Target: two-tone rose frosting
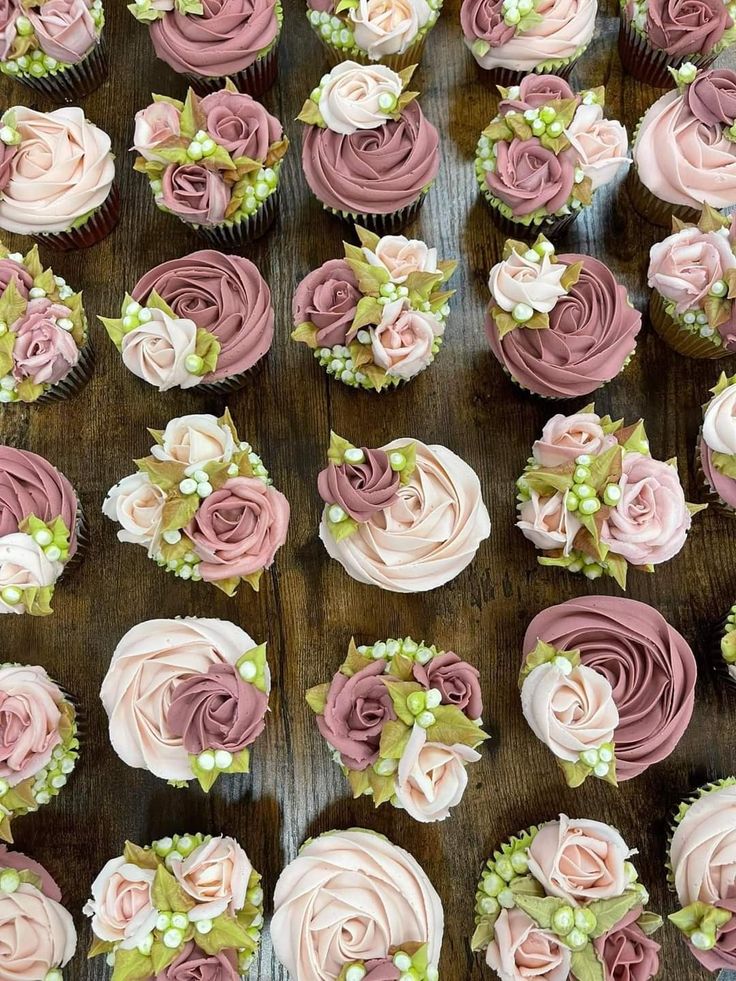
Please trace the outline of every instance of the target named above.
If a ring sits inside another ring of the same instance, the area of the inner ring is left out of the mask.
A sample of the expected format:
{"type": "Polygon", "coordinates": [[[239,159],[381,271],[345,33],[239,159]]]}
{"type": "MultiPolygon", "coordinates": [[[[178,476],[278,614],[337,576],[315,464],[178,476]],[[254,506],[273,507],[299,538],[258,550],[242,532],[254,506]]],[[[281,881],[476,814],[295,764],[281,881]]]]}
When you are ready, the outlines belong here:
{"type": "Polygon", "coordinates": [[[703,421],[698,446],[699,460],[707,487],[717,499],[720,504],[731,512],[736,511],[736,375],[729,377],[723,372],[718,382],[711,392],[713,397],[704,407],[703,421]]]}
{"type": "Polygon", "coordinates": [[[102,0],[46,0],[35,5],[28,5],[18,0],[6,0],[0,12],[0,72],[22,81],[63,75],[67,69],[82,62],[99,44],[105,20],[102,0]]]}
{"type": "Polygon", "coordinates": [[[138,469],[111,488],[103,505],[103,513],[121,526],[117,539],[143,546],[157,565],[181,579],[210,582],[231,597],[243,579],[257,591],[262,573],[270,567],[287,534],[290,510],[286,497],[275,489],[264,465],[249,443],[240,440],[228,409],[221,418],[206,414],[193,414],[171,420],[163,431],[150,430],[156,441],[149,456],[135,461],[138,469]]]}
{"type": "Polygon", "coordinates": [[[645,909],[649,896],[629,858],[635,854],[615,828],[597,820],[571,819],[562,813],[558,819],[521,832],[502,844],[486,864],[476,892],[476,929],[470,947],[484,953],[486,963],[504,981],[513,981],[532,976],[554,981],[566,981],[570,978],[626,978],[632,981],[649,981],[659,972],[659,945],[650,937],[663,924],[660,916],[645,909]],[[535,974],[527,973],[531,964],[535,974]]]}
{"type": "Polygon", "coordinates": [[[123,854],[108,861],[91,886],[91,897],[82,911],[90,918],[93,938],[88,957],[106,955],[113,968],[112,979],[134,977],[142,981],[234,981],[247,973],[258,948],[263,924],[263,892],[259,876],[242,846],[233,837],[197,834],[164,837],[144,847],[127,841],[123,854]]]}
{"type": "Polygon", "coordinates": [[[395,592],[418,592],[433,589],[456,577],[472,561],[481,542],[490,535],[490,519],[482,498],[479,478],[467,464],[446,447],[425,444],[417,440],[399,439],[377,449],[354,446],[333,432],[328,453],[328,466],[318,476],[318,490],[325,505],[320,526],[320,537],[329,553],[355,580],[395,592]]]}
{"type": "Polygon", "coordinates": [[[444,0],[338,0],[307,0],[307,20],[323,42],[343,58],[366,62],[391,61],[408,52],[407,57],[414,54],[438,19],[444,0]]]}
{"type": "Polygon", "coordinates": [[[590,393],[617,375],[634,353],[642,315],[632,307],[625,287],[617,282],[611,271],[600,260],[577,254],[555,255],[554,246],[541,234],[532,247],[512,240],[505,242],[502,260],[491,269],[488,286],[492,297],[486,317],[485,328],[493,353],[514,381],[530,391],[549,398],[569,398],[590,393]]]}
{"type": "Polygon", "coordinates": [[[436,249],[419,240],[411,240],[402,235],[378,235],[356,225],[360,246],[345,243],[345,259],[330,260],[306,276],[297,287],[292,306],[295,328],[291,338],[307,345],[327,372],[349,386],[379,392],[413,378],[431,364],[442,343],[449,309],[448,302],[454,291],[443,288],[457,266],[455,261],[438,261],[436,249]]]}
{"type": "Polygon", "coordinates": [[[700,63],[710,64],[714,58],[736,40],[734,26],[736,7],[733,3],[725,3],[721,0],[621,0],[621,16],[626,25],[658,52],[665,52],[675,63],[696,55],[700,63]]]}
{"type": "Polygon", "coordinates": [[[298,855],[282,872],[275,889],[271,934],[275,955],[293,978],[303,981],[341,981],[355,977],[391,981],[406,973],[420,981],[437,981],[444,926],[442,902],[424,871],[411,854],[372,831],[356,828],[345,831],[332,831],[305,842],[298,855]]]}
{"type": "Polygon", "coordinates": [[[479,670],[452,652],[442,651],[407,637],[358,646],[352,640],[345,660],[331,682],[310,688],[305,699],[316,714],[318,729],[334,753],[335,761],[345,773],[355,798],[368,794],[377,807],[388,800],[422,823],[444,820],[461,800],[468,782],[466,767],[482,758],[476,748],[489,736],[482,730],[482,699],[479,670]]]}

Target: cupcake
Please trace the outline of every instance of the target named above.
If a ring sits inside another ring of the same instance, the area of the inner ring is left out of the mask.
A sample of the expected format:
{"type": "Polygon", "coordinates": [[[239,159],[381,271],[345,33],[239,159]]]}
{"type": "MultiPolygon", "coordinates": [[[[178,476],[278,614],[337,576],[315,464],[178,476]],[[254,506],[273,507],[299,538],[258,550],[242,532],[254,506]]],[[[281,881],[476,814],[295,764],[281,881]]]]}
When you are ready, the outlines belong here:
{"type": "Polygon", "coordinates": [[[463,797],[468,781],[467,766],[482,759],[477,749],[490,736],[482,730],[482,700],[479,670],[455,654],[406,638],[357,647],[352,639],[346,659],[330,682],[310,689],[305,698],[316,715],[317,725],[349,783],[354,797],[369,796],[376,807],[388,801],[422,823],[445,820],[463,797]]]}
{"type": "Polygon", "coordinates": [[[484,504],[477,475],[464,461],[444,446],[425,444],[417,440],[398,439],[380,448],[356,447],[332,432],[326,468],[318,476],[318,489],[324,505],[319,533],[327,551],[355,580],[393,592],[410,593],[432,590],[452,580],[473,561],[480,543],[490,535],[490,518],[484,504]]]}
{"type": "Polygon", "coordinates": [[[0,446],[0,614],[28,614],[42,617],[52,613],[51,603],[56,583],[71,560],[79,554],[85,536],[83,515],[76,493],[67,478],[41,457],[33,453],[8,446],[0,446]]]}
{"type": "Polygon", "coordinates": [[[281,0],[136,0],[128,6],[136,19],[147,24],[156,56],[178,73],[200,94],[205,95],[220,89],[229,77],[238,90],[258,97],[270,88],[277,75],[277,50],[283,19],[281,0]]]}
{"type": "Polygon", "coordinates": [[[101,85],[108,73],[107,55],[102,35],[105,19],[102,0],[48,0],[33,5],[20,0],[7,0],[0,15],[0,28],[2,39],[0,46],[0,72],[23,83],[52,99],[73,102],[91,93],[101,85]]]}
{"type": "Polygon", "coordinates": [[[566,78],[593,38],[598,7],[597,0],[463,0],[460,13],[461,26],[465,41],[485,79],[493,85],[518,85],[526,74],[554,74],[566,78]]]}
{"type": "Polygon", "coordinates": [[[633,143],[634,168],[630,172],[628,184],[632,204],[639,213],[654,224],[670,227],[673,215],[685,222],[697,223],[706,202],[717,209],[729,209],[736,204],[736,129],[730,132],[736,119],[736,72],[729,69],[699,71],[690,63],[672,73],[679,87],[657,100],[639,121],[633,143]]]}
{"type": "Polygon", "coordinates": [[[719,665],[726,676],[732,683],[736,684],[736,632],[736,603],[730,609],[727,615],[721,623],[718,638],[718,647],[717,652],[719,665]]]}
{"type": "Polygon", "coordinates": [[[725,976],[736,969],[736,898],[733,893],[734,871],[734,855],[736,851],[736,778],[731,777],[701,788],[681,804],[674,818],[674,828],[669,845],[668,866],[671,884],[681,908],[668,917],[684,935],[692,954],[705,969],[714,973],[723,970],[725,976]]]}
{"type": "Polygon", "coordinates": [[[609,268],[597,259],[579,254],[555,255],[554,247],[541,233],[531,249],[525,243],[510,240],[505,243],[502,260],[491,269],[489,280],[491,299],[485,321],[485,330],[494,355],[514,382],[530,392],[548,398],[567,399],[589,394],[618,375],[626,366],[634,353],[642,315],[633,308],[625,287],[617,282],[609,268]]]}
{"type": "Polygon", "coordinates": [[[164,430],[148,430],[156,441],[149,456],[136,460],[137,472],[125,477],[110,489],[103,505],[103,513],[121,526],[117,534],[119,541],[142,545],[159,567],[181,579],[208,582],[232,597],[243,579],[257,592],[262,574],[273,562],[276,553],[286,540],[290,508],[285,496],[275,489],[265,467],[249,443],[240,441],[228,409],[220,418],[207,414],[192,414],[171,420],[164,430]]]}
{"type": "Polygon", "coordinates": [[[475,171],[481,194],[493,212],[500,227],[510,234],[524,234],[538,230],[546,234],[560,233],[572,223],[583,208],[591,205],[595,191],[610,182],[628,167],[628,139],[625,128],[617,121],[603,118],[604,87],[582,91],[576,95],[565,81],[554,75],[529,75],[517,86],[499,89],[502,97],[497,114],[482,133],[476,149],[475,171]]]}
{"type": "Polygon", "coordinates": [[[23,854],[0,846],[0,934],[3,938],[0,950],[0,972],[5,978],[59,980],[62,976],[62,969],[70,962],[76,951],[77,937],[72,915],[62,904],[61,890],[44,867],[23,854]]]}
{"type": "Polygon", "coordinates": [[[135,115],[134,149],[140,154],[133,167],[147,176],[157,207],[189,225],[211,244],[221,248],[234,248],[262,236],[272,224],[276,215],[281,161],[288,147],[281,123],[248,95],[237,92],[229,79],[223,89],[200,98],[190,88],[185,102],[156,96],[153,103],[135,115]]]}
{"type": "Polygon", "coordinates": [[[345,243],[345,258],[328,261],[305,277],[297,287],[292,306],[295,328],[291,338],[307,345],[328,373],[349,386],[378,392],[395,387],[417,375],[431,364],[443,341],[446,319],[449,314],[448,300],[454,293],[443,288],[456,268],[456,261],[438,261],[436,249],[401,235],[378,235],[356,225],[360,247],[345,243]]]}
{"type": "Polygon", "coordinates": [[[713,397],[704,407],[703,422],[698,441],[696,457],[696,469],[707,497],[719,510],[736,516],[736,375],[729,377],[722,373],[717,385],[711,390],[713,397]]]}
{"type": "Polygon", "coordinates": [[[72,251],[89,247],[107,236],[116,225],[119,215],[119,196],[114,182],[115,168],[110,139],[106,133],[87,120],[81,107],[67,107],[44,113],[21,105],[6,111],[0,119],[0,228],[9,232],[30,236],[43,245],[63,251],[72,251]]]}
{"type": "Polygon", "coordinates": [[[427,876],[413,856],[378,833],[354,827],[345,831],[332,831],[306,841],[296,858],[284,868],[276,884],[271,932],[274,954],[295,981],[380,981],[409,977],[418,981],[437,981],[444,926],[442,902],[427,876]]]}
{"type": "Polygon", "coordinates": [[[413,67],[398,73],[384,65],[362,66],[353,61],[339,63],[326,75],[305,103],[298,118],[307,125],[303,140],[302,161],[305,177],[311,190],[326,210],[380,234],[397,230],[415,218],[439,170],[439,137],[436,129],[425,117],[416,99],[418,93],[404,90],[411,80],[413,67]]]}
{"type": "Polygon", "coordinates": [[[629,978],[633,981],[651,981],[660,970],[659,944],[651,938],[663,923],[660,916],[645,909],[650,897],[630,859],[636,854],[613,826],[596,820],[572,819],[563,814],[557,819],[521,832],[502,844],[486,864],[476,892],[476,929],[471,942],[472,950],[483,952],[485,963],[503,980],[527,976],[527,965],[534,964],[534,976],[555,981],[578,979],[629,978]]]}
{"type": "Polygon", "coordinates": [[[247,973],[259,946],[263,920],[263,891],[260,885],[261,876],[255,871],[244,849],[233,837],[185,833],[163,838],[146,847],[127,841],[122,855],[109,860],[92,884],[91,895],[82,912],[90,918],[93,939],[88,958],[104,954],[114,966],[114,977],[134,978],[138,981],[163,981],[167,979],[236,979],[247,973]]]}
{"type": "Polygon", "coordinates": [[[664,462],[652,458],[642,419],[630,426],[597,415],[592,405],[569,416],[555,415],[547,422],[518,483],[517,526],[541,553],[537,561],[544,566],[556,566],[595,580],[606,573],[625,590],[629,565],[641,571],[653,573],[658,565],[674,557],[685,544],[693,515],[708,505],[687,504],[674,459],[664,462]]]}
{"type": "Polygon", "coordinates": [[[145,770],[180,787],[196,779],[206,793],[222,773],[249,773],[250,747],[264,729],[271,683],[265,644],[257,645],[243,629],[223,620],[187,618],[149,620],[132,627],[117,645],[101,689],[101,699],[108,716],[110,742],[125,764],[145,770]]]}
{"type": "Polygon", "coordinates": [[[671,235],[651,247],[647,283],[652,289],[649,308],[651,321],[658,334],[679,353],[698,358],[721,358],[736,351],[736,318],[733,311],[733,300],[736,295],[736,255],[735,232],[730,221],[706,204],[696,225],[684,223],[674,216],[671,235]]]}
{"type": "Polygon", "coordinates": [[[615,785],[638,776],[651,766],[667,758],[675,749],[691,720],[698,667],[689,644],[654,608],[630,599],[604,596],[574,599],[541,611],[529,624],[523,642],[524,658],[519,682],[523,715],[535,735],[552,751],[569,787],[578,787],[591,775],[615,785]]]}
{"type": "Polygon", "coordinates": [[[334,65],[346,60],[368,65],[378,62],[398,71],[420,62],[427,35],[439,17],[443,0],[350,0],[346,3],[335,0],[307,0],[307,12],[308,22],[323,43],[330,63],[334,65]]]}
{"type": "Polygon", "coordinates": [[[163,391],[196,387],[204,391],[232,391],[245,385],[250,370],[270,350],[274,332],[274,314],[269,287],[254,264],[244,257],[228,255],[212,250],[204,250],[157,265],[142,277],[123,302],[119,319],[100,318],[128,369],[136,376],[163,391]]]}

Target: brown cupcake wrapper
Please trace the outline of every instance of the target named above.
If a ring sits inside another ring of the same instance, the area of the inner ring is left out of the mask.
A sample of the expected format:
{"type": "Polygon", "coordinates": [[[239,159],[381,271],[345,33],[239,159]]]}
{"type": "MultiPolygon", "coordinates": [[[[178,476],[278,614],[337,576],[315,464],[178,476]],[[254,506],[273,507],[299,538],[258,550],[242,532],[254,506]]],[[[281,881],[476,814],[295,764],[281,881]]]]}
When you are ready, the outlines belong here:
{"type": "Polygon", "coordinates": [[[694,64],[700,69],[708,68],[715,60],[718,54],[704,54],[696,53],[680,56],[671,56],[666,52],[653,46],[646,37],[636,31],[631,20],[622,12],[620,19],[620,27],[618,45],[621,62],[624,70],[638,80],[656,87],[673,88],[675,83],[668,69],[677,68],[687,62],[694,64]]]}
{"type": "Polygon", "coordinates": [[[419,38],[402,53],[385,56],[376,61],[372,59],[366,54],[356,50],[351,52],[344,51],[334,47],[317,33],[325,50],[328,62],[332,68],[345,61],[353,61],[359,64],[368,66],[380,64],[399,72],[408,67],[419,64],[422,56],[427,36],[429,31],[419,38]]]}
{"type": "Polygon", "coordinates": [[[113,183],[107,198],[103,203],[87,220],[82,226],[58,233],[41,233],[30,236],[33,240],[43,247],[65,252],[88,248],[105,238],[115,227],[119,219],[120,211],[120,197],[117,185],[113,183]]]}
{"type": "Polygon", "coordinates": [[[366,214],[342,212],[323,204],[323,208],[330,213],[340,218],[352,226],[358,224],[377,234],[382,235],[395,233],[416,219],[428,192],[427,188],[415,201],[403,208],[391,213],[383,214],[366,214]]]}
{"type": "Polygon", "coordinates": [[[275,82],[278,66],[278,45],[279,41],[278,36],[269,51],[255,60],[250,66],[230,75],[213,77],[196,75],[191,73],[181,73],[186,82],[199,96],[205,96],[223,88],[228,78],[233,82],[239,92],[248,94],[256,98],[264,94],[275,82]]]}
{"type": "Polygon", "coordinates": [[[109,68],[106,44],[102,34],[98,41],[89,53],[82,61],[55,74],[49,74],[40,78],[22,75],[14,76],[17,81],[55,101],[75,102],[95,91],[107,77],[109,68]]]}
{"type": "Polygon", "coordinates": [[[567,215],[557,216],[552,216],[540,223],[532,223],[528,224],[514,221],[503,214],[481,191],[481,196],[489,208],[498,227],[507,235],[524,238],[532,238],[541,232],[548,238],[557,235],[562,235],[576,220],[582,209],[574,211],[567,215]]]}
{"type": "Polygon", "coordinates": [[[626,187],[632,204],[638,213],[653,224],[658,225],[667,229],[671,229],[673,214],[685,222],[696,224],[700,217],[700,210],[665,201],[655,196],[642,182],[635,167],[631,167],[626,180],[626,187]]]}
{"type": "Polygon", "coordinates": [[[89,537],[87,520],[78,498],[76,524],[77,549],[74,554],[65,565],[55,585],[59,583],[64,577],[80,563],[89,545],[89,537]]]}
{"type": "MultiPolygon", "coordinates": [[[[94,351],[89,337],[81,349],[78,362],[65,378],[54,385],[37,400],[37,404],[59,401],[69,398],[82,388],[90,379],[94,366],[94,351]]],[[[26,403],[18,402],[16,404],[21,405],[26,403]]]]}
{"type": "Polygon", "coordinates": [[[497,86],[509,87],[520,84],[523,79],[529,74],[552,74],[566,80],[570,77],[579,59],[579,55],[567,64],[557,68],[543,72],[535,69],[531,72],[518,71],[508,68],[500,67],[485,69],[474,59],[479,79],[496,91],[497,86]]]}
{"type": "Polygon", "coordinates": [[[267,356],[268,351],[249,368],[237,374],[213,382],[203,383],[190,390],[196,393],[219,395],[236,391],[246,387],[256,376],[260,371],[267,356]]]}
{"type": "Polygon", "coordinates": [[[652,291],[649,304],[649,312],[650,320],[657,334],[678,353],[688,357],[700,359],[718,359],[728,356],[728,351],[722,346],[718,348],[707,339],[684,329],[679,325],[667,314],[663,299],[657,291],[652,291]]]}
{"type": "Polygon", "coordinates": [[[251,216],[229,224],[223,223],[209,227],[193,225],[198,235],[216,248],[235,251],[244,244],[255,240],[261,237],[269,230],[275,219],[278,209],[279,187],[265,199],[261,207],[251,216]]]}
{"type": "Polygon", "coordinates": [[[736,517],[736,508],[728,504],[718,493],[710,483],[703,467],[701,450],[702,444],[702,426],[696,441],[696,446],[694,462],[694,468],[697,484],[701,492],[702,499],[721,513],[726,514],[732,517],[736,517]]]}

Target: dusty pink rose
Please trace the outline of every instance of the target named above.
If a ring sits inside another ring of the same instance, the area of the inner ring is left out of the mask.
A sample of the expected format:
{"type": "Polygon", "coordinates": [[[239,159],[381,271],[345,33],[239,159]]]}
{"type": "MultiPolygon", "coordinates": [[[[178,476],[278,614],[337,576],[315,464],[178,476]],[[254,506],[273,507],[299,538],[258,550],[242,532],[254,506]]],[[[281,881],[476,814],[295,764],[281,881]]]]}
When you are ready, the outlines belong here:
{"type": "Polygon", "coordinates": [[[537,137],[526,140],[515,138],[509,142],[499,142],[496,146],[496,170],[486,172],[486,183],[491,192],[509,207],[515,217],[522,217],[540,210],[552,215],[567,203],[573,187],[575,166],[573,158],[563,152],[558,156],[543,146],[537,137]]]}
{"type": "Polygon", "coordinates": [[[48,0],[37,8],[31,7],[26,10],[26,15],[33,25],[41,49],[44,53],[64,63],[77,64],[85,57],[97,41],[96,29],[86,0],[48,0]]]}
{"type": "Polygon", "coordinates": [[[576,535],[581,527],[581,523],[574,513],[568,510],[565,503],[565,495],[559,491],[549,497],[541,497],[536,491],[532,491],[530,500],[523,502],[519,508],[519,517],[516,525],[528,539],[539,549],[544,551],[561,549],[565,555],[570,553],[576,535]]]}
{"type": "Polygon", "coordinates": [[[183,948],[174,961],[155,977],[155,981],[240,981],[241,976],[237,964],[237,955],[233,949],[226,949],[217,954],[207,955],[193,941],[189,941],[183,948]]]}
{"type": "Polygon", "coordinates": [[[330,13],[334,12],[335,4],[334,0],[307,0],[307,4],[310,9],[315,10],[321,13],[324,12],[330,13]]]}
{"type": "Polygon", "coordinates": [[[415,725],[399,762],[395,792],[398,801],[411,817],[423,823],[445,820],[450,814],[450,810],[460,802],[467,786],[466,764],[479,761],[481,757],[477,751],[463,744],[447,745],[427,741],[427,730],[415,725]]]}
{"type": "MultiPolygon", "coordinates": [[[[0,295],[5,291],[11,280],[15,281],[16,288],[25,299],[28,299],[28,291],[33,285],[33,278],[21,263],[9,258],[0,259],[0,295]]],[[[0,191],[2,186],[1,169],[2,165],[0,162],[0,191]]],[[[2,158],[2,149],[5,145],[0,143],[0,158],[2,158]]]]}
{"type": "Polygon", "coordinates": [[[133,949],[150,933],[159,915],[152,902],[151,890],[155,873],[152,869],[144,869],[126,862],[123,856],[109,860],[92,885],[92,898],[85,906],[84,913],[92,918],[92,932],[101,940],[120,944],[125,949],[133,949]]]}
{"type": "Polygon", "coordinates": [[[649,0],[647,7],[647,34],[652,44],[673,56],[694,53],[708,54],[721,39],[725,31],[733,23],[722,0],[649,0]]]}
{"type": "Polygon", "coordinates": [[[614,446],[617,441],[613,435],[605,434],[600,424],[600,417],[594,413],[579,413],[568,416],[558,414],[549,419],[543,429],[541,438],[534,443],[533,456],[538,463],[545,467],[554,467],[573,462],[581,454],[595,456],[614,446]]]}
{"type": "Polygon", "coordinates": [[[579,164],[585,176],[590,178],[593,190],[610,182],[623,170],[627,170],[632,160],[627,155],[629,142],[626,129],[619,121],[605,118],[601,105],[581,105],[577,109],[571,124],[565,131],[578,158],[579,164]]]}
{"type": "Polygon", "coordinates": [[[68,375],[79,359],[79,350],[70,332],[61,328],[58,324],[60,320],[69,319],[71,311],[62,304],[54,303],[46,298],[30,300],[24,316],[14,323],[12,329],[17,334],[13,350],[13,375],[18,382],[27,379],[36,384],[54,384],[68,375]]]}
{"type": "Polygon", "coordinates": [[[343,259],[330,260],[311,272],[300,282],[293,299],[292,309],[295,326],[308,321],[317,327],[317,343],[321,346],[331,347],[344,344],[362,295],[352,270],[343,259]]]}
{"type": "Polygon", "coordinates": [[[504,22],[504,13],[501,0],[463,0],[460,13],[462,30],[465,38],[471,43],[477,39],[483,40],[492,47],[498,47],[510,40],[515,34],[515,27],[508,25],[504,22]]]}
{"type": "Polygon", "coordinates": [[[199,225],[207,226],[216,225],[224,220],[226,210],[230,200],[230,191],[218,172],[196,164],[178,165],[171,164],[163,173],[161,199],[164,206],[183,220],[199,225]]]}
{"type": "Polygon", "coordinates": [[[13,170],[12,166],[17,150],[17,146],[10,146],[0,142],[0,192],[5,188],[11,179],[13,170]]]}
{"type": "Polygon", "coordinates": [[[375,762],[378,756],[381,735],[385,722],[397,719],[389,692],[382,679],[385,665],[381,660],[358,671],[350,678],[340,672],[335,675],[330,686],[323,715],[317,715],[317,724],[322,735],[332,748],[338,751],[345,766],[352,770],[364,770],[375,762]]]}
{"type": "Polygon", "coordinates": [[[415,680],[427,689],[433,688],[439,690],[442,696],[442,704],[453,706],[460,709],[472,720],[480,719],[483,711],[482,695],[480,684],[480,673],[477,668],[462,659],[454,652],[445,652],[433,658],[425,665],[415,663],[413,673],[415,680]]]}
{"type": "Polygon", "coordinates": [[[270,145],[280,140],[283,132],[281,124],[278,119],[268,113],[262,105],[247,94],[222,90],[208,95],[201,101],[201,108],[206,118],[206,129],[210,136],[226,149],[233,158],[245,157],[261,162],[265,161],[270,145]]]}
{"type": "Polygon", "coordinates": [[[650,981],[658,974],[660,966],[659,952],[661,948],[657,942],[643,932],[636,922],[642,913],[642,907],[636,907],[628,913],[612,930],[593,941],[596,952],[605,969],[605,981],[650,981]]]}
{"type": "Polygon", "coordinates": [[[337,504],[356,522],[367,522],[374,515],[390,507],[397,498],[400,481],[400,475],[391,468],[388,455],[384,450],[362,447],[363,461],[358,463],[329,464],[318,476],[318,492],[326,504],[337,504]]]}
{"type": "Polygon", "coordinates": [[[432,347],[436,338],[444,335],[444,325],[433,314],[411,310],[404,300],[399,299],[385,305],[381,323],[370,330],[373,362],[385,370],[387,375],[409,380],[429,365],[434,357],[432,347]]]}
{"type": "Polygon", "coordinates": [[[648,275],[648,285],[674,304],[678,313],[683,313],[690,309],[701,308],[714,283],[722,279],[726,270],[736,268],[736,260],[728,240],[716,232],[702,232],[694,225],[673,234],[651,247],[648,275]]]}
{"type": "Polygon", "coordinates": [[[156,152],[160,148],[177,140],[180,134],[180,116],[178,110],[168,102],[154,102],[137,113],[135,117],[134,146],[137,152],[146,159],[151,160],[159,159],[156,152]]]}
{"type": "Polygon", "coordinates": [[[17,0],[0,0],[0,60],[6,61],[17,35],[16,22],[20,12],[17,4],[17,0]]]}
{"type": "Polygon", "coordinates": [[[62,700],[61,692],[41,667],[10,665],[0,670],[0,776],[13,786],[32,776],[48,764],[53,751],[61,742],[59,727],[61,719],[59,704],[62,700]]]}
{"type": "Polygon", "coordinates": [[[510,110],[523,112],[527,109],[534,109],[552,103],[556,100],[565,100],[574,98],[575,94],[566,81],[557,75],[540,75],[532,73],[524,76],[520,82],[518,97],[502,100],[499,104],[499,112],[503,114],[510,110]]]}
{"type": "Polygon", "coordinates": [[[171,870],[179,883],[197,905],[190,915],[190,919],[213,919],[227,911],[232,915],[244,907],[249,880],[253,869],[246,853],[234,838],[221,836],[210,839],[194,849],[187,858],[171,862],[171,870]]]}
{"type": "Polygon", "coordinates": [[[694,81],[687,86],[683,97],[694,116],[708,126],[731,126],[736,118],[736,73],[728,69],[715,69],[698,73],[694,81]]]}
{"type": "Polygon", "coordinates": [[[570,950],[552,933],[539,928],[530,917],[518,908],[508,910],[502,910],[494,925],[494,938],[486,950],[486,963],[498,974],[501,981],[529,981],[533,978],[537,981],[568,981],[571,959],[570,950]]]}

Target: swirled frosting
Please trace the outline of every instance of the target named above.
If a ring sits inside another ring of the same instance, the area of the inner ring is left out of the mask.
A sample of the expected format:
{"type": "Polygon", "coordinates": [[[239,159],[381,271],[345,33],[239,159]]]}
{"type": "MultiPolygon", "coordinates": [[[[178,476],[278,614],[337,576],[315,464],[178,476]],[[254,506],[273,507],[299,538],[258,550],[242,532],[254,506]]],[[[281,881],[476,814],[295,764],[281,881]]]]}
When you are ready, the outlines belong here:
{"type": "Polygon", "coordinates": [[[728,783],[716,789],[705,792],[689,806],[684,816],[677,826],[670,843],[670,859],[678,900],[683,907],[697,901],[713,905],[723,900],[736,898],[736,786],[728,783]]]}
{"type": "Polygon", "coordinates": [[[215,371],[204,376],[201,381],[205,383],[217,381],[250,369],[271,347],[274,331],[274,314],[269,287],[254,264],[249,259],[212,250],[201,250],[184,257],[160,264],[143,275],[131,292],[135,300],[144,303],[152,291],[158,293],[172,308],[178,317],[193,321],[197,326],[215,335],[221,346],[215,371]]]}
{"type": "Polygon", "coordinates": [[[33,453],[7,446],[0,446],[0,538],[16,533],[19,523],[32,514],[48,524],[60,516],[70,532],[70,558],[77,550],[77,521],[78,501],[76,493],[67,478],[41,457],[33,453]]]}
{"type": "Polygon", "coordinates": [[[323,204],[332,209],[354,213],[389,214],[411,204],[436,177],[439,167],[439,137],[436,129],[426,118],[416,100],[405,107],[398,120],[390,120],[375,129],[362,129],[347,135],[316,126],[308,126],[304,134],[302,160],[305,176],[312,191],[323,204]]]}
{"type": "Polygon", "coordinates": [[[711,487],[726,504],[736,508],[736,480],[719,470],[715,465],[713,459],[713,452],[723,453],[730,456],[736,454],[736,385],[729,385],[711,400],[705,409],[702,431],[699,448],[701,462],[704,474],[711,487]]]}
{"type": "Polygon", "coordinates": [[[571,600],[542,611],[530,623],[524,638],[524,654],[533,650],[538,638],[559,649],[580,651],[582,663],[604,675],[610,683],[620,722],[615,730],[616,774],[619,781],[631,779],[670,755],[686,730],[692,716],[697,669],[692,651],[682,636],[653,608],[631,599],[616,597],[591,597],[571,600]]]}

